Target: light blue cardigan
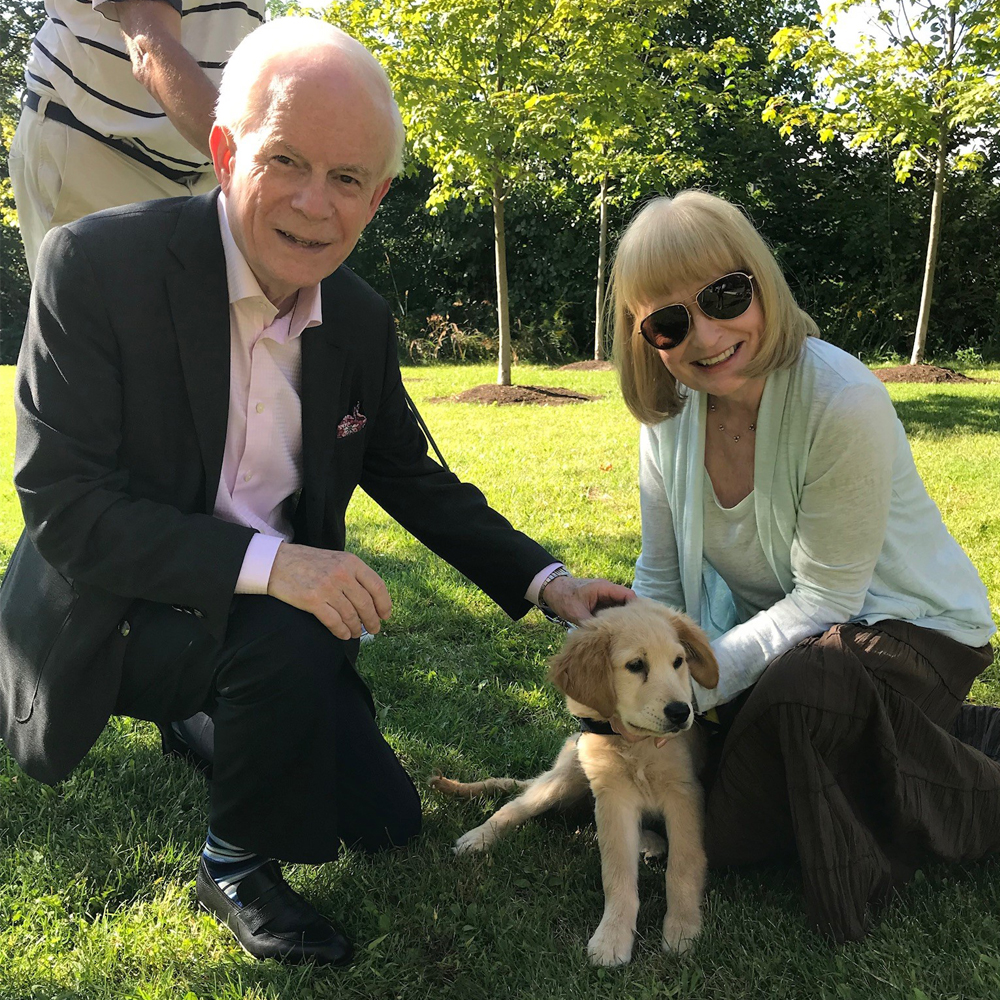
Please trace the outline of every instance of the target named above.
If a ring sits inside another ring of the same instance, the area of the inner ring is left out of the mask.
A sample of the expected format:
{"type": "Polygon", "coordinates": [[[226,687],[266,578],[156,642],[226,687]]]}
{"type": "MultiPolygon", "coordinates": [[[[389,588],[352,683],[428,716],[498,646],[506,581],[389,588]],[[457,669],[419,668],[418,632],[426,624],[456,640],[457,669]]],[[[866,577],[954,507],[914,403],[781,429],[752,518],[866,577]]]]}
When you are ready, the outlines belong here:
{"type": "Polygon", "coordinates": [[[995,631],[986,590],[969,558],[948,532],[915,467],[905,433],[882,383],[859,361],[829,343],[809,337],[795,365],[767,376],[756,425],[754,507],[762,549],[786,596],[745,623],[738,623],[730,589],[703,557],[703,498],[706,394],[692,391],[679,415],[641,431],[640,480],[643,549],[636,565],[635,592],[686,611],[708,632],[721,667],[717,689],[694,688],[700,712],[726,702],[756,681],[768,663],[803,639],[844,621],[872,623],[891,617],[940,631],[973,648],[986,644],[995,631]]]}

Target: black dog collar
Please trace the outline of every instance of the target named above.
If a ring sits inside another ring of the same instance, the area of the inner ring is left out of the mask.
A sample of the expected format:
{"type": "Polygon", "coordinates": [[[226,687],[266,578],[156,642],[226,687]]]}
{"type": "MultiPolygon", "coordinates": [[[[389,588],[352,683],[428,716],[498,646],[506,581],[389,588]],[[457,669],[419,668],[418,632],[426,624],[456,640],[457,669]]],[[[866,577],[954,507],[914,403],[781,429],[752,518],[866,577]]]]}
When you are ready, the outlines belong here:
{"type": "Polygon", "coordinates": [[[579,724],[581,732],[586,732],[600,735],[615,736],[620,735],[612,727],[609,721],[600,720],[584,717],[575,717],[579,724]]]}

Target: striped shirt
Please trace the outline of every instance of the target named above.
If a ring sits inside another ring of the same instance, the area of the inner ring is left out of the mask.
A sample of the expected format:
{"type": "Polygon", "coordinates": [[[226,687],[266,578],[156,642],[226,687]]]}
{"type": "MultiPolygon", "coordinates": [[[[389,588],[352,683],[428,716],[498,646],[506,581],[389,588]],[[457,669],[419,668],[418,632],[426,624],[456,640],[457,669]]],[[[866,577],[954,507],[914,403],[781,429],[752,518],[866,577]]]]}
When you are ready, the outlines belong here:
{"type": "MultiPolygon", "coordinates": [[[[201,173],[212,170],[211,163],[179,134],[153,97],[133,78],[131,61],[118,24],[114,0],[45,0],[47,17],[34,40],[25,71],[26,87],[65,106],[85,125],[106,137],[120,139],[171,171],[201,173]]],[[[228,56],[242,38],[264,21],[266,0],[147,0],[151,2],[168,2],[181,12],[181,42],[217,87],[228,56]]]]}

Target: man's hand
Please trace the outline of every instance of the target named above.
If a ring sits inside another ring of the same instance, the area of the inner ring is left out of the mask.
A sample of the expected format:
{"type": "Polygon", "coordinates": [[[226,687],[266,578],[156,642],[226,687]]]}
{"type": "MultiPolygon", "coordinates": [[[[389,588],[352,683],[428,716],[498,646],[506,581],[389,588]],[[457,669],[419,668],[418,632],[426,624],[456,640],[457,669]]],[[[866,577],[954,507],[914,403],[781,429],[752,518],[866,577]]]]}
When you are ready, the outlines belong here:
{"type": "Polygon", "coordinates": [[[284,542],[278,547],[268,582],[268,594],[284,602],[313,614],[335,635],[343,640],[360,637],[362,624],[372,635],[380,631],[381,620],[390,618],[392,607],[387,588],[381,578],[358,557],[342,551],[332,551],[284,542]]]}
{"type": "Polygon", "coordinates": [[[560,576],[550,581],[543,589],[543,601],[557,616],[576,625],[592,616],[595,612],[603,608],[622,605],[634,599],[637,595],[630,589],[603,579],[580,579],[569,576],[560,576]]]}

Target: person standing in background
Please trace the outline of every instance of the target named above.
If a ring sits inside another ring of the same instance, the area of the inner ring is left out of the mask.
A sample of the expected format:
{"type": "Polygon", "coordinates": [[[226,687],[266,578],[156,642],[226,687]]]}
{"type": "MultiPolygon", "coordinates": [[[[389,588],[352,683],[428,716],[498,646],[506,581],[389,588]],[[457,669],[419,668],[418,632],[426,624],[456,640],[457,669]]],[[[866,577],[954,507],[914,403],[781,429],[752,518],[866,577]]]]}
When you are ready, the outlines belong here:
{"type": "Polygon", "coordinates": [[[204,193],[216,186],[209,145],[219,78],[233,48],[265,19],[266,0],[249,0],[219,4],[195,0],[45,0],[47,16],[33,42],[26,68],[21,117],[9,153],[9,169],[28,267],[33,278],[40,241],[48,230],[100,210],[134,202],[204,193]]]}

